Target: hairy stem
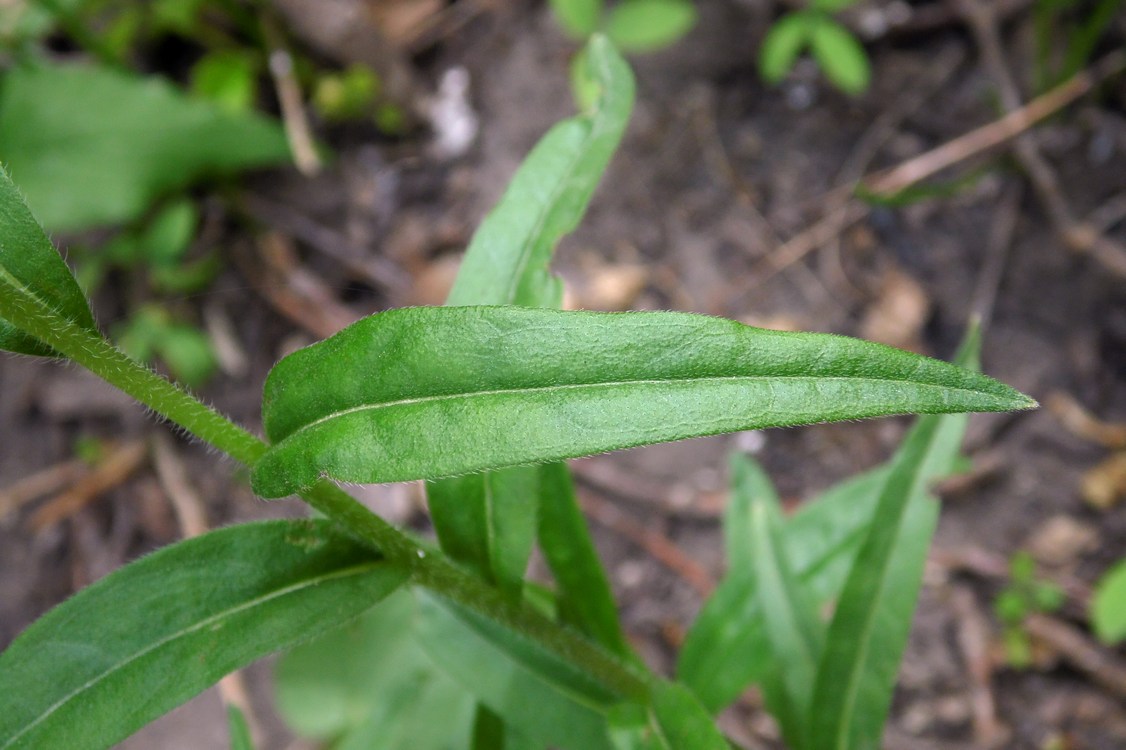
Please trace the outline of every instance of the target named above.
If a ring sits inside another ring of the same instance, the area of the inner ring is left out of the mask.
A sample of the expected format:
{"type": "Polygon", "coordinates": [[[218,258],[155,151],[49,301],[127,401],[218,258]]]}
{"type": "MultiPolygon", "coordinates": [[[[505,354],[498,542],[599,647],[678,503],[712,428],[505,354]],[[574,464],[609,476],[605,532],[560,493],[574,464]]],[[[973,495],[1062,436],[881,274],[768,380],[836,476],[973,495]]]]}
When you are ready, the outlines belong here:
{"type": "MultiPolygon", "coordinates": [[[[390,561],[408,568],[414,583],[534,639],[558,655],[578,665],[622,698],[644,699],[655,677],[640,672],[571,630],[552,621],[528,607],[509,602],[500,592],[458,568],[440,555],[426,550],[333,484],[323,481],[302,496],[309,505],[352,531],[359,538],[373,546],[390,561]]],[[[250,467],[269,449],[266,443],[170,381],[128,357],[100,335],[66,319],[26,291],[16,280],[0,269],[0,317],[60,352],[185,430],[250,467]]]]}

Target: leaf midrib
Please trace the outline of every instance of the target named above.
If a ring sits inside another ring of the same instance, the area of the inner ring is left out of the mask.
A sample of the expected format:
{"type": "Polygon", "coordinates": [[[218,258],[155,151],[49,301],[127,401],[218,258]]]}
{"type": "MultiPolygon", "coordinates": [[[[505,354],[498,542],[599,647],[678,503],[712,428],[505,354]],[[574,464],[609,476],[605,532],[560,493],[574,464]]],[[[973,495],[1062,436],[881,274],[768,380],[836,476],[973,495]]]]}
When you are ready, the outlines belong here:
{"type": "Polygon", "coordinates": [[[988,398],[1001,400],[1004,396],[970,388],[932,383],[923,383],[906,379],[863,376],[842,376],[736,375],[730,376],[685,377],[638,379],[611,381],[603,381],[481,390],[413,397],[373,403],[367,403],[333,411],[303,424],[274,444],[278,444],[294,436],[328,421],[355,413],[412,405],[500,395],[549,393],[574,390],[682,383],[708,383],[730,381],[750,381],[790,382],[807,381],[822,382],[829,381],[895,383],[909,384],[914,387],[981,395],[988,398]]]}
{"type": "Polygon", "coordinates": [[[186,637],[223,619],[309,587],[337,579],[368,572],[386,561],[382,559],[336,571],[329,574],[306,579],[235,606],[225,609],[159,640],[121,661],[87,681],[48,707],[38,716],[0,746],[0,750],[11,747],[23,737],[45,721],[53,714],[80,695],[135,662],[176,640],[186,637]]]}

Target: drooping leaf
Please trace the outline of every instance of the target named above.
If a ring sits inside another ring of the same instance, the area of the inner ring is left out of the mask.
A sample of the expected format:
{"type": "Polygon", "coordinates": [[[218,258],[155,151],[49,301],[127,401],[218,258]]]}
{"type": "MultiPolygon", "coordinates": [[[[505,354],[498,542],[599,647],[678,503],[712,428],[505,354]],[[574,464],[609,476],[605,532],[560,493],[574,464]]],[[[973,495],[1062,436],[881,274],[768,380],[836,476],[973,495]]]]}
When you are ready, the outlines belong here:
{"type": "Polygon", "coordinates": [[[775,22],[768,31],[760,49],[759,58],[760,73],[763,79],[769,83],[775,84],[781,81],[792,69],[798,57],[808,43],[812,26],[808,12],[797,11],[787,14],[775,22]]]}
{"type": "MultiPolygon", "coordinates": [[[[624,130],[632,104],[633,82],[629,69],[603,37],[595,37],[582,52],[599,92],[594,108],[553,128],[522,164],[504,196],[475,234],[447,303],[452,304],[519,304],[538,307],[557,307],[561,299],[561,285],[548,268],[556,242],[578,224],[624,130]]],[[[428,486],[429,507],[444,551],[517,597],[536,534],[539,471],[520,467],[432,482],[428,486]]]]}
{"type": "Polygon", "coordinates": [[[568,34],[577,39],[585,39],[596,31],[604,9],[603,0],[550,0],[551,9],[559,23],[568,34]]]}
{"type": "Polygon", "coordinates": [[[464,476],[428,483],[427,494],[433,522],[443,550],[451,557],[468,565],[483,578],[518,599],[537,528],[536,498],[539,492],[539,467],[522,466],[505,470],[464,476]]]}
{"type": "MultiPolygon", "coordinates": [[[[968,419],[965,414],[942,417],[931,415],[920,418],[900,447],[883,486],[873,518],[841,594],[829,630],[818,671],[809,717],[811,747],[819,748],[862,748],[879,746],[901,658],[907,642],[930,541],[938,519],[939,505],[929,492],[930,482],[949,472],[957,457],[968,419]]],[[[971,328],[955,361],[976,369],[980,347],[980,330],[971,328]]]]}
{"type": "Polygon", "coordinates": [[[241,666],[347,621],[402,584],[407,576],[325,521],[277,521],[229,527],[173,545],[130,564],[85,589],[32,624],[0,656],[0,748],[101,748],[110,746],[241,666]]]}
{"type": "Polygon", "coordinates": [[[692,0],[623,0],[611,7],[606,24],[606,34],[623,51],[629,53],[642,53],[656,51],[675,43],[690,31],[696,23],[697,13],[692,0]]]}
{"type": "Polygon", "coordinates": [[[345,748],[435,750],[467,746],[475,704],[470,694],[450,679],[423,651],[413,632],[418,615],[413,592],[401,589],[353,622],[293,649],[279,660],[275,670],[277,705],[288,725],[305,738],[332,742],[335,750],[345,748]]]}
{"type": "Polygon", "coordinates": [[[231,114],[210,103],[183,95],[170,84],[155,78],[145,79],[107,68],[70,64],[15,68],[6,74],[0,99],[0,155],[40,222],[51,231],[74,231],[88,227],[124,222],[138,217],[158,196],[184,187],[205,176],[229,174],[239,170],[285,163],[291,156],[280,126],[252,113],[231,114]]]}
{"type": "Polygon", "coordinates": [[[540,502],[539,539],[544,556],[558,587],[558,603],[562,620],[574,626],[613,652],[628,657],[631,652],[621,627],[610,585],[599,559],[575,496],[573,484],[569,471],[564,463],[551,463],[540,467],[540,502]]]}
{"type": "Polygon", "coordinates": [[[750,535],[753,571],[757,591],[764,604],[761,608],[773,667],[778,677],[765,685],[769,705],[783,705],[787,708],[781,716],[776,713],[790,746],[798,750],[808,747],[806,718],[811,700],[817,668],[825,637],[825,625],[819,620],[815,599],[794,572],[785,538],[782,533],[782,515],[777,499],[761,492],[752,497],[750,535]]]}
{"type": "Polygon", "coordinates": [[[858,95],[868,88],[871,76],[870,67],[866,51],[860,43],[845,27],[826,17],[818,20],[811,28],[809,39],[810,48],[814,58],[825,75],[837,88],[850,95],[858,95]]]}
{"type": "Polygon", "coordinates": [[[616,700],[572,663],[562,661],[530,640],[448,602],[421,591],[416,591],[420,606],[420,618],[415,630],[419,641],[436,663],[482,703],[533,741],[567,750],[613,750],[607,738],[605,714],[616,700]]]}
{"type": "MultiPolygon", "coordinates": [[[[18,190],[4,169],[0,165],[0,273],[4,274],[8,283],[23,294],[29,295],[73,322],[91,331],[97,331],[93,316],[85,297],[66,264],[35,220],[18,190]]],[[[52,349],[0,319],[0,350],[40,356],[56,356],[52,349]]],[[[8,294],[13,293],[5,288],[1,293],[8,294]]]]}
{"type": "Polygon", "coordinates": [[[1096,634],[1104,643],[1115,644],[1126,639],[1126,561],[1121,561],[1101,577],[1096,587],[1091,605],[1091,619],[1096,634]]]}
{"type": "Polygon", "coordinates": [[[996,411],[1031,407],[1034,402],[1005,385],[955,366],[884,346],[831,335],[786,333],[753,328],[732,321],[680,313],[592,313],[506,307],[401,308],[365,318],[332,337],[284,358],[269,375],[264,395],[264,424],[274,444],[253,469],[252,484],[262,497],[283,497],[326,476],[349,482],[391,482],[462,474],[722,432],[910,412],[996,411]]]}
{"type": "Polygon", "coordinates": [[[557,306],[561,290],[547,268],[556,243],[578,225],[627,124],[634,97],[634,80],[628,66],[605,37],[595,34],[583,52],[592,79],[599,84],[600,94],[592,111],[556,124],[524,160],[495,209],[487,216],[474,235],[448,300],[447,305],[514,304],[528,306],[557,306]]]}

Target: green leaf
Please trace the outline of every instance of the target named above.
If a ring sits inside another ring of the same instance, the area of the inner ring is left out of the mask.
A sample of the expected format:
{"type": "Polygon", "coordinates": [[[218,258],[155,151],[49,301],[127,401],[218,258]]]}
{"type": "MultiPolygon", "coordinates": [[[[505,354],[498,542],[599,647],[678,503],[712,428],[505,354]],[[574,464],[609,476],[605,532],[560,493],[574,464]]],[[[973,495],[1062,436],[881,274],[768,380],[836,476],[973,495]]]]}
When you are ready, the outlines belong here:
{"type": "Polygon", "coordinates": [[[634,81],[627,64],[603,36],[595,35],[584,50],[592,76],[601,84],[600,98],[592,112],[556,124],[524,160],[495,209],[487,216],[473,236],[447,305],[514,304],[528,306],[557,306],[561,290],[547,269],[556,243],[578,225],[597,185],[624,132],[633,103],[634,81]]]}
{"type": "MultiPolygon", "coordinates": [[[[583,58],[587,60],[600,92],[593,111],[555,126],[522,164],[504,196],[475,234],[447,303],[452,304],[517,304],[556,307],[563,290],[548,268],[556,242],[578,224],[624,130],[632,106],[633,82],[627,66],[603,37],[595,37],[585,48],[583,58]]],[[[428,490],[430,509],[443,549],[513,595],[518,595],[536,533],[538,471],[530,468],[518,468],[430,483],[428,490]]]]}
{"type": "Polygon", "coordinates": [[[623,51],[629,53],[642,53],[656,51],[675,43],[693,28],[697,20],[697,12],[691,0],[623,0],[611,7],[606,24],[606,34],[623,51]]]}
{"type": "Polygon", "coordinates": [[[497,585],[514,598],[518,599],[529,557],[535,540],[537,524],[535,499],[538,493],[539,475],[537,467],[527,466],[477,475],[469,475],[428,483],[427,492],[432,518],[442,549],[454,559],[464,563],[486,580],[497,585]]]}
{"type": "Polygon", "coordinates": [[[743,454],[733,452],[729,461],[731,492],[725,508],[723,521],[724,547],[727,559],[727,570],[740,572],[753,570],[755,549],[752,540],[752,511],[756,502],[764,502],[773,507],[779,503],[778,495],[770,479],[758,462],[743,454]]]}
{"type": "Polygon", "coordinates": [[[214,103],[226,112],[237,114],[248,112],[253,108],[257,93],[258,59],[246,50],[239,49],[231,50],[222,49],[210,52],[198,61],[191,69],[191,92],[197,96],[214,103]]]}
{"type": "Polygon", "coordinates": [[[420,642],[437,664],[486,706],[532,741],[569,750],[613,750],[607,738],[605,714],[615,700],[576,667],[544,650],[533,641],[423,591],[416,591],[420,606],[420,617],[415,631],[420,642]]]}
{"type": "MultiPolygon", "coordinates": [[[[929,493],[929,483],[949,472],[958,455],[968,416],[961,415],[944,417],[928,416],[919,419],[898,451],[880,495],[874,518],[849,574],[830,625],[818,673],[810,715],[810,743],[815,748],[859,748],[879,746],[901,656],[905,649],[931,538],[938,518],[939,505],[929,493]]],[[[956,360],[976,368],[981,337],[976,327],[970,331],[956,360]]]]}
{"type": "MultiPolygon", "coordinates": [[[[682,681],[690,686],[708,709],[716,712],[737,698],[748,684],[768,677],[770,648],[762,620],[762,600],[757,595],[757,584],[752,567],[730,567],[728,574],[705,604],[689,632],[680,655],[678,674],[682,681]]],[[[825,492],[820,498],[809,502],[783,526],[783,534],[791,562],[802,582],[820,604],[838,596],[869,523],[887,473],[886,466],[854,477],[825,492]]]]}
{"type": "Polygon", "coordinates": [[[807,747],[807,715],[811,699],[817,668],[825,638],[825,627],[818,617],[816,605],[811,594],[794,573],[782,529],[781,511],[776,499],[761,491],[751,498],[750,546],[757,593],[768,606],[763,606],[765,628],[773,662],[780,675],[777,684],[769,683],[767,687],[768,703],[781,703],[788,707],[784,715],[777,716],[790,746],[796,749],[807,747]],[[783,695],[772,701],[770,694],[780,690],[783,695]]]}
{"type": "Polygon", "coordinates": [[[1095,632],[1101,641],[1108,644],[1115,644],[1126,639],[1126,560],[1121,560],[1101,577],[1097,584],[1092,600],[1090,615],[1095,632]]]}
{"type": "Polygon", "coordinates": [[[255,750],[249,726],[243,713],[235,704],[229,704],[227,708],[228,722],[228,729],[230,737],[230,750],[255,750]]]}
{"type": "MultiPolygon", "coordinates": [[[[762,619],[762,602],[752,569],[732,566],[728,574],[702,609],[689,632],[679,658],[678,675],[685,684],[689,685],[709,710],[716,712],[734,700],[750,683],[771,679],[770,650],[762,619]]],[[[891,466],[886,465],[852,477],[827,491],[819,498],[808,503],[782,527],[792,567],[819,605],[837,599],[868,529],[891,466]]],[[[960,440],[961,417],[943,417],[941,444],[960,440]]],[[[935,477],[950,473],[957,462],[933,468],[935,477]]],[[[962,363],[975,366],[972,358],[962,363]]]]}
{"type": "Polygon", "coordinates": [[[139,217],[156,198],[208,176],[230,174],[239,170],[285,163],[291,158],[280,126],[252,113],[233,115],[210,103],[186,97],[168,83],[156,78],[144,79],[111,69],[80,65],[43,65],[17,68],[7,73],[0,99],[0,153],[39,221],[51,231],[75,231],[92,226],[125,222],[139,217]]]}
{"type": "Polygon", "coordinates": [[[566,33],[576,39],[585,39],[591,35],[597,30],[604,8],[603,0],[550,0],[550,6],[557,20],[566,33]]]}
{"type": "Polygon", "coordinates": [[[946,363],[872,343],[825,334],[795,334],[753,328],[732,321],[681,313],[593,313],[507,307],[445,307],[396,309],[365,318],[332,337],[284,358],[272,371],[265,386],[264,425],[274,444],[253,469],[254,490],[264,497],[283,497],[327,477],[350,482],[389,482],[449,476],[730,431],[911,412],[997,411],[1032,407],[1034,402],[1003,384],[946,363]]]}
{"type": "MultiPolygon", "coordinates": [[[[6,281],[78,325],[93,332],[97,331],[92,313],[84,295],[64,261],[36,222],[22,196],[4,169],[0,166],[0,272],[6,281]]],[[[39,356],[57,356],[57,353],[34,338],[21,332],[0,318],[0,350],[39,356]]]]}
{"type": "Polygon", "coordinates": [[[106,748],[219,680],[226,674],[280,648],[284,648],[354,617],[403,583],[407,574],[374,557],[370,550],[325,521],[275,521],[230,527],[169,546],[122,568],[70,598],[31,625],[0,656],[0,748],[106,748]]]}
{"type": "Polygon", "coordinates": [[[395,749],[408,746],[418,750],[441,750],[466,746],[474,711],[474,699],[433,663],[420,646],[413,630],[419,614],[412,591],[400,589],[356,620],[290,651],[280,659],[275,670],[277,705],[287,724],[302,736],[323,741],[334,740],[334,750],[346,747],[395,749]]]}
{"type": "Polygon", "coordinates": [[[787,14],[774,23],[768,31],[763,41],[759,56],[760,73],[764,80],[772,84],[777,84],[791,71],[798,57],[809,41],[813,25],[810,13],[799,11],[787,14]]]}
{"type": "Polygon", "coordinates": [[[810,7],[817,10],[829,13],[838,12],[856,4],[859,0],[813,0],[810,7]]]}
{"type": "Polygon", "coordinates": [[[630,656],[631,652],[621,627],[610,585],[599,559],[587,526],[577,502],[571,477],[565,463],[552,463],[540,467],[540,500],[539,539],[543,554],[558,586],[558,604],[563,622],[571,624],[613,652],[623,656],[630,656]]]}
{"type": "Polygon", "coordinates": [[[867,54],[863,46],[846,28],[826,17],[820,19],[812,26],[809,43],[814,58],[827,78],[839,89],[849,95],[857,95],[863,93],[869,86],[871,74],[867,54]]]}

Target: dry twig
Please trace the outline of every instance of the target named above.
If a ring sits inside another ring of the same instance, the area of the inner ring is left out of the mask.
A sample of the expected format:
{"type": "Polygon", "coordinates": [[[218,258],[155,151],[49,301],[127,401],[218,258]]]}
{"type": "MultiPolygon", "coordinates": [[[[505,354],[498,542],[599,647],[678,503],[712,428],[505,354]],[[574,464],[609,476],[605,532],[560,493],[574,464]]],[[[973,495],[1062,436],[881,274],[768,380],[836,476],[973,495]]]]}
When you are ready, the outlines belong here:
{"type": "Polygon", "coordinates": [[[707,570],[666,537],[633,518],[611,503],[601,499],[592,493],[580,493],[580,503],[584,512],[600,524],[624,537],[646,551],[656,560],[687,582],[703,597],[707,597],[715,589],[715,582],[707,570]]]}
{"type": "Polygon", "coordinates": [[[113,448],[103,460],[91,471],[80,478],[74,485],[39,508],[32,516],[29,522],[32,529],[38,532],[69,517],[109,490],[121,484],[142,465],[146,454],[145,443],[136,439],[113,448]]]}
{"type": "Polygon", "coordinates": [[[91,470],[85,462],[78,459],[71,459],[53,465],[20,480],[0,491],[0,521],[26,504],[40,497],[59,490],[63,487],[78,481],[91,470]]]}
{"type": "Polygon", "coordinates": [[[264,10],[260,14],[262,31],[269,49],[269,68],[280,105],[284,127],[296,167],[303,175],[312,176],[320,172],[322,165],[311,131],[299,84],[294,73],[293,58],[288,49],[283,35],[269,12],[264,10]]]}
{"type": "Polygon", "coordinates": [[[990,624],[978,606],[972,591],[964,586],[953,586],[952,591],[953,603],[958,623],[957,640],[966,664],[966,669],[971,679],[971,704],[975,739],[982,747],[997,747],[1007,739],[1008,731],[998,721],[996,714],[996,705],[991,685],[993,666],[990,656],[990,624]]]}

